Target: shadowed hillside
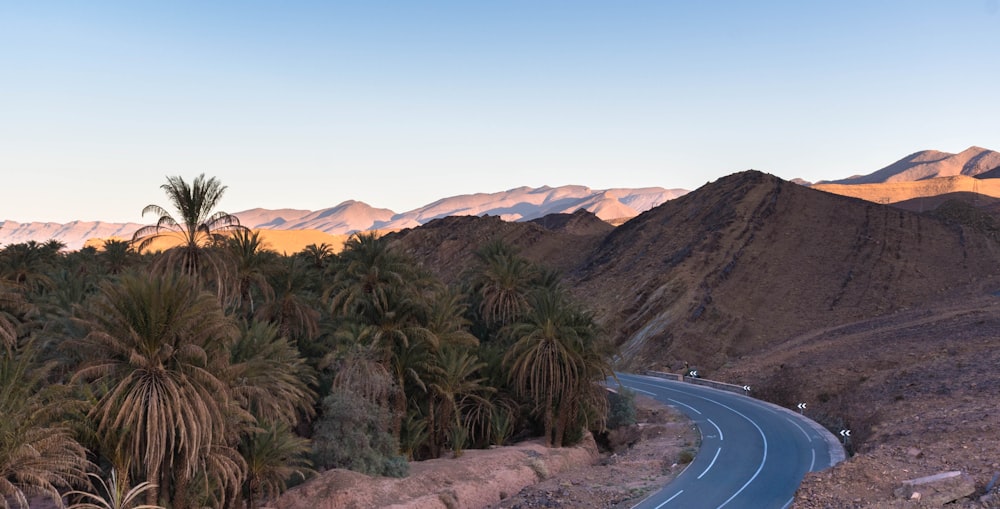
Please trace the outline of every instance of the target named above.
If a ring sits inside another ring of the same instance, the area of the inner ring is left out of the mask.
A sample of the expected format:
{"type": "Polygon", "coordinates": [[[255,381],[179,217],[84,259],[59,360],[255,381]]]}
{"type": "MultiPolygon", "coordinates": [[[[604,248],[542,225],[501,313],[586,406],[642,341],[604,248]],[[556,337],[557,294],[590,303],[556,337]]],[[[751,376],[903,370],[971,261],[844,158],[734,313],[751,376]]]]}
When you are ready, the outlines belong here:
{"type": "Polygon", "coordinates": [[[584,266],[573,274],[579,296],[594,304],[621,346],[626,363],[634,367],[659,367],[685,360],[713,367],[781,342],[790,336],[821,327],[878,316],[964,291],[968,285],[997,275],[1000,250],[995,242],[971,228],[876,204],[815,191],[752,170],[729,176],[641,215],[610,233],[584,266]]]}
{"type": "Polygon", "coordinates": [[[553,214],[528,222],[507,222],[496,216],[454,216],[435,220],[418,228],[404,230],[392,234],[393,242],[404,251],[420,261],[445,282],[455,282],[462,270],[469,266],[476,250],[490,241],[499,240],[517,249],[521,255],[546,267],[564,272],[575,270],[601,241],[614,227],[603,221],[593,214],[582,209],[570,214],[553,214]]]}
{"type": "Polygon", "coordinates": [[[792,408],[797,402],[808,402],[807,414],[832,429],[854,429],[849,450],[858,455],[834,469],[808,477],[796,499],[796,507],[889,507],[893,490],[902,480],[949,470],[968,472],[982,490],[996,469],[1000,446],[994,439],[1000,420],[993,398],[1000,383],[997,373],[1000,279],[1000,221],[982,209],[983,194],[951,194],[950,199],[923,213],[819,191],[752,170],[731,175],[640,215],[613,230],[587,212],[552,216],[528,223],[506,223],[495,217],[452,217],[394,234],[396,243],[443,277],[453,279],[484,243],[498,238],[518,248],[524,257],[563,271],[568,286],[593,309],[621,348],[623,369],[677,369],[687,360],[710,378],[753,386],[755,395],[792,408]]]}
{"type": "Polygon", "coordinates": [[[953,218],[938,218],[806,188],[759,172],[750,171],[728,176],[642,214],[613,230],[588,212],[555,216],[528,223],[507,223],[496,217],[450,217],[395,234],[397,243],[445,280],[454,280],[479,246],[495,238],[517,247],[525,257],[563,272],[578,297],[588,302],[621,347],[625,363],[634,368],[674,366],[683,360],[714,368],[742,356],[768,348],[804,331],[870,318],[963,293],[970,285],[998,275],[1000,249],[990,234],[953,218]]]}
{"type": "Polygon", "coordinates": [[[684,360],[712,369],[751,353],[761,352],[805,331],[876,317],[964,294],[970,286],[996,277],[1000,268],[1000,248],[990,235],[968,221],[922,215],[891,207],[813,190],[753,170],[728,176],[643,214],[612,230],[590,213],[554,216],[529,223],[507,223],[496,217],[450,217],[395,234],[397,244],[446,280],[454,280],[479,246],[495,238],[517,247],[525,257],[563,272],[577,296],[590,304],[621,348],[625,363],[631,367],[676,367],[684,360]]]}

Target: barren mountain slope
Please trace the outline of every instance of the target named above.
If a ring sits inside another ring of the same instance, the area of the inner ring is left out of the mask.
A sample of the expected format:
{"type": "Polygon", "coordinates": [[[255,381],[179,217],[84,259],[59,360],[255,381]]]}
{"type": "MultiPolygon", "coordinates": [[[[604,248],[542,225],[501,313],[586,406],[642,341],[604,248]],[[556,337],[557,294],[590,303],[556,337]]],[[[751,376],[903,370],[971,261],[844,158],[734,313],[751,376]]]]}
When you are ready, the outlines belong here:
{"type": "Polygon", "coordinates": [[[454,274],[483,242],[499,237],[515,245],[529,258],[562,268],[577,295],[591,303],[623,347],[627,366],[677,369],[684,359],[698,366],[708,377],[753,386],[755,395],[789,406],[806,401],[809,415],[832,428],[852,428],[854,435],[850,446],[857,455],[833,470],[809,476],[796,498],[796,507],[907,507],[908,502],[894,499],[893,490],[901,481],[954,469],[971,474],[981,491],[1000,467],[1000,411],[994,401],[1000,388],[1000,254],[994,222],[981,211],[954,201],[923,214],[813,190],[758,172],[743,172],[719,180],[643,214],[609,233],[587,213],[556,216],[535,223],[505,223],[496,218],[447,218],[396,235],[396,242],[439,273],[454,274]]]}
{"type": "Polygon", "coordinates": [[[915,212],[925,212],[936,211],[942,206],[950,202],[958,202],[963,203],[971,207],[989,212],[1000,212],[1000,198],[972,192],[954,192],[938,195],[911,199],[893,203],[892,206],[915,212]]]}
{"type": "Polygon", "coordinates": [[[571,214],[554,214],[528,222],[506,222],[495,216],[455,216],[434,220],[418,228],[404,230],[390,234],[393,242],[446,282],[455,282],[463,270],[473,262],[475,252],[490,241],[500,240],[516,248],[522,256],[551,269],[566,272],[577,268],[604,237],[614,228],[584,209],[571,214]]]}
{"type": "MultiPolygon", "coordinates": [[[[795,507],[810,508],[843,507],[910,507],[892,494],[902,481],[957,469],[972,476],[982,491],[1000,467],[1000,410],[994,402],[1000,390],[1000,325],[1000,284],[992,280],[971,286],[960,298],[927,303],[923,306],[864,321],[815,330],[743,359],[713,374],[714,378],[752,384],[755,394],[791,408],[799,402],[807,403],[807,415],[834,429],[852,429],[851,448],[858,454],[831,471],[810,475],[797,496],[795,507]]],[[[969,503],[957,507],[982,507],[969,503]]]]}
{"type": "Polygon", "coordinates": [[[629,367],[674,367],[683,359],[710,369],[784,341],[789,337],[822,327],[873,317],[935,301],[943,295],[964,291],[968,285],[1000,274],[1000,247],[986,236],[968,228],[881,205],[815,191],[752,170],[726,177],[641,215],[610,233],[584,267],[571,274],[578,295],[590,301],[615,335],[629,367]]]}
{"type": "Polygon", "coordinates": [[[957,176],[934,178],[917,181],[906,181],[864,184],[818,184],[811,187],[814,189],[840,195],[858,198],[877,203],[888,204],[917,200],[918,205],[927,203],[928,207],[922,210],[929,210],[934,207],[930,206],[939,196],[955,193],[972,193],[987,197],[1000,198],[1000,179],[982,179],[961,175],[957,176]]]}

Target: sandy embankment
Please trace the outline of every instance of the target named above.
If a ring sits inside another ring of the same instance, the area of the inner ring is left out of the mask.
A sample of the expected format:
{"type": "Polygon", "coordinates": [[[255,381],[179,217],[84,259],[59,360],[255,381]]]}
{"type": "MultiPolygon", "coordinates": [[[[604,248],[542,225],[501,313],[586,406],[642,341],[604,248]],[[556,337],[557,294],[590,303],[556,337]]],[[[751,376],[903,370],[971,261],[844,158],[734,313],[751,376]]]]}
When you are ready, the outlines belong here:
{"type": "Polygon", "coordinates": [[[580,446],[568,448],[547,448],[538,440],[492,450],[467,450],[460,458],[445,458],[411,463],[409,476],[405,478],[375,478],[354,472],[338,469],[325,472],[308,482],[285,493],[273,506],[277,509],[356,509],[379,507],[398,509],[441,509],[478,508],[494,504],[526,487],[567,469],[592,464],[598,459],[599,453],[592,437],[588,435],[580,446]]]}

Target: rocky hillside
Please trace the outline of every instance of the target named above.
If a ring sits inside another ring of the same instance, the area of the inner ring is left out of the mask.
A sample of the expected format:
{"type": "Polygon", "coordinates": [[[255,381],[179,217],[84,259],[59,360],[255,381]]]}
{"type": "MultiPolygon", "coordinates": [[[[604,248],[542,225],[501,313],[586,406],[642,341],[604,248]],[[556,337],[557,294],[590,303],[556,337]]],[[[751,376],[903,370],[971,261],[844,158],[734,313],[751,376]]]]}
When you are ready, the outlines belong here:
{"type": "Polygon", "coordinates": [[[391,234],[397,246],[420,261],[445,282],[454,282],[471,262],[477,249],[489,241],[500,240],[518,249],[522,255],[545,266],[565,273],[574,271],[586,262],[586,258],[615,227],[583,209],[571,214],[555,214],[527,222],[506,222],[495,216],[455,216],[435,220],[418,228],[404,230],[391,234]]]}
{"type": "Polygon", "coordinates": [[[589,303],[621,346],[625,365],[636,368],[668,367],[684,360],[714,369],[745,356],[770,349],[790,337],[830,325],[867,319],[957,296],[1000,275],[1000,247],[991,235],[959,222],[814,190],[754,171],[728,176],[644,213],[613,230],[585,212],[528,223],[507,223],[493,217],[446,218],[398,234],[398,244],[448,281],[454,279],[479,245],[497,237],[519,248],[524,256],[562,271],[581,299],[589,303]]]}
{"type": "Polygon", "coordinates": [[[994,401],[1000,386],[1000,247],[996,217],[954,200],[931,212],[922,213],[814,190],[758,172],[744,172],[724,178],[646,212],[607,233],[599,229],[559,230],[564,221],[509,224],[493,218],[451,218],[398,234],[398,243],[437,272],[455,274],[479,243],[498,237],[518,246],[526,257],[560,268],[577,295],[591,304],[623,349],[622,368],[678,369],[688,360],[710,378],[754,386],[754,395],[791,407],[800,402],[808,403],[808,415],[831,428],[852,428],[850,450],[856,456],[831,471],[810,476],[796,499],[794,507],[910,507],[893,493],[903,480],[956,470],[969,474],[980,491],[955,507],[985,507],[975,502],[1000,466],[1000,413],[994,401]]]}
{"type": "Polygon", "coordinates": [[[666,360],[687,359],[716,367],[810,329],[876,316],[919,305],[963,290],[971,284],[1000,274],[1000,249],[990,237],[972,229],[899,209],[815,191],[761,173],[747,172],[729,176],[641,215],[615,230],[573,276],[582,295],[617,295],[616,299],[593,299],[617,337],[631,366],[652,367],[666,360]]]}

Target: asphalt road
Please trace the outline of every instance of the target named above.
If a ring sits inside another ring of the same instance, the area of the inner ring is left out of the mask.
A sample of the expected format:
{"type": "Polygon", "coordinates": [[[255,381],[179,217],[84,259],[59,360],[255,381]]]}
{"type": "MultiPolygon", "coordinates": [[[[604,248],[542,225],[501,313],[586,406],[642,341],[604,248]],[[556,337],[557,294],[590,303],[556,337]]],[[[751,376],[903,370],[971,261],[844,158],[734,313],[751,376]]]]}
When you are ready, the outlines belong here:
{"type": "Polygon", "coordinates": [[[700,429],[702,437],[701,446],[695,458],[675,480],[634,507],[640,509],[690,508],[695,509],[731,508],[776,509],[788,507],[805,473],[825,469],[844,459],[844,452],[837,438],[818,424],[792,411],[742,395],[688,383],[638,375],[617,374],[622,385],[672,406],[689,416],[700,429]]]}

